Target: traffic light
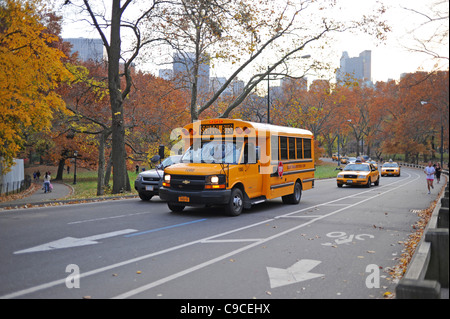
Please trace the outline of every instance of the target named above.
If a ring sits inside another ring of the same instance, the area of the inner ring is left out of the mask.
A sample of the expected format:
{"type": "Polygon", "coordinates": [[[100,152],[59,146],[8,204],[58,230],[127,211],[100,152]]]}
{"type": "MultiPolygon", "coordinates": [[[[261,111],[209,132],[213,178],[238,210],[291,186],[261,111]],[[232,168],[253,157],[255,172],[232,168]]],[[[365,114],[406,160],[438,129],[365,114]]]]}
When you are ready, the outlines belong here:
{"type": "Polygon", "coordinates": [[[159,148],[159,155],[162,161],[163,158],[164,160],[164,145],[160,145],[159,148]]]}

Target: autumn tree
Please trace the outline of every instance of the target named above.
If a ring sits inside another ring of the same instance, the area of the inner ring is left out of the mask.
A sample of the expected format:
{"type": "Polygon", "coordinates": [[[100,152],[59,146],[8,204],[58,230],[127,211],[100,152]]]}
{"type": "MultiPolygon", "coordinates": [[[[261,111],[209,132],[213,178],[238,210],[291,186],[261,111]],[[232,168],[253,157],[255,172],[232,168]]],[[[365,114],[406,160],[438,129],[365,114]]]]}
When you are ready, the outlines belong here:
{"type": "Polygon", "coordinates": [[[98,63],[93,61],[83,62],[78,61],[78,65],[69,64],[68,67],[73,76],[73,80],[62,88],[61,93],[66,102],[66,108],[71,112],[68,114],[59,114],[59,121],[54,123],[54,128],[60,141],[63,142],[68,138],[74,141],[85,140],[85,146],[80,145],[76,148],[72,147],[72,152],[65,152],[67,156],[72,157],[75,149],[87,160],[97,157],[94,165],[97,169],[97,195],[103,195],[106,182],[110,178],[105,173],[105,155],[107,140],[111,133],[111,118],[108,106],[108,93],[106,79],[106,67],[102,62],[98,63]],[[66,136],[66,139],[60,136],[66,136]]]}
{"type": "Polygon", "coordinates": [[[8,167],[24,144],[24,135],[50,129],[53,110],[64,110],[64,102],[59,95],[54,92],[58,84],[70,78],[70,74],[65,68],[61,60],[65,55],[58,49],[50,45],[59,39],[56,36],[46,31],[45,20],[45,11],[40,1],[5,0],[0,3],[0,152],[2,162],[8,167]]]}
{"type": "Polygon", "coordinates": [[[427,73],[423,72],[418,72],[404,76],[398,85],[398,97],[396,106],[389,110],[390,117],[385,120],[383,149],[388,153],[404,153],[407,161],[411,155],[417,162],[419,159],[419,155],[423,154],[425,159],[430,156],[433,156],[435,151],[435,144],[440,137],[441,128],[445,132],[443,144],[448,146],[448,128],[449,124],[448,115],[449,111],[448,76],[448,71],[427,73]]]}
{"type": "Polygon", "coordinates": [[[128,96],[132,87],[132,80],[131,71],[134,62],[142,48],[161,39],[148,38],[142,28],[143,19],[150,19],[160,4],[167,1],[157,0],[143,2],[112,0],[110,8],[106,9],[105,5],[96,1],[85,0],[79,1],[74,0],[64,2],[73,7],[80,16],[87,17],[102,40],[107,54],[109,103],[112,121],[111,129],[112,145],[113,179],[113,193],[119,193],[125,190],[131,190],[126,167],[126,156],[127,158],[125,131],[124,101],[128,96]],[[128,46],[123,47],[122,40],[125,35],[131,40],[128,46]],[[126,14],[131,11],[131,15],[126,14]]]}
{"type": "Polygon", "coordinates": [[[331,7],[335,7],[334,1],[317,1],[305,0],[293,2],[288,0],[282,3],[278,1],[252,1],[222,0],[218,1],[196,0],[180,0],[181,5],[170,7],[164,16],[160,31],[177,54],[186,57],[192,56],[187,63],[189,74],[189,87],[191,96],[190,111],[192,120],[197,120],[203,112],[212,106],[235,78],[245,72],[251,74],[240,95],[230,102],[219,116],[226,117],[251,94],[258,84],[270,74],[281,74],[300,78],[305,75],[305,71],[317,66],[317,61],[304,64],[303,57],[308,56],[305,52],[315,44],[323,46],[328,34],[360,28],[381,38],[389,29],[384,23],[379,21],[378,15],[384,11],[384,7],[373,15],[364,15],[360,21],[345,22],[330,18],[331,14],[327,17],[325,12],[331,7]],[[225,62],[230,66],[231,74],[214,95],[207,99],[199,99],[199,71],[203,64],[215,65],[225,62]]]}
{"type": "Polygon", "coordinates": [[[133,76],[133,87],[130,93],[130,98],[125,101],[127,124],[128,129],[126,138],[127,146],[133,150],[133,156],[132,160],[143,163],[149,162],[149,158],[158,153],[158,146],[162,144],[170,148],[175,141],[170,139],[170,134],[173,129],[185,125],[189,120],[189,113],[186,106],[189,97],[182,91],[177,90],[174,83],[152,75],[147,73],[137,72],[133,76]]]}

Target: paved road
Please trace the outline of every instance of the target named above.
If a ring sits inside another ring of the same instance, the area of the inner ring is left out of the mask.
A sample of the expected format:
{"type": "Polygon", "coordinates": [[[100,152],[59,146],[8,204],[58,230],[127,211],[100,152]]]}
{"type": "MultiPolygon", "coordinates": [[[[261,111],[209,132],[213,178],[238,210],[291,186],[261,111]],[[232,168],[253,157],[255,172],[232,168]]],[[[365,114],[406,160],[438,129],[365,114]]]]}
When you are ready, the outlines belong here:
{"type": "Polygon", "coordinates": [[[156,198],[149,202],[132,199],[55,207],[0,212],[0,296],[7,298],[141,298],[168,299],[205,298],[281,299],[304,298],[381,298],[385,291],[394,291],[395,286],[386,270],[396,264],[402,252],[403,244],[417,219],[416,210],[427,208],[440,191],[436,187],[433,194],[427,195],[425,180],[421,170],[403,169],[401,178],[383,177],[379,186],[370,188],[337,188],[335,179],[316,181],[315,189],[304,192],[301,203],[295,206],[283,205],[280,200],[273,200],[256,206],[235,218],[225,216],[219,208],[189,208],[181,213],[170,213],[165,203],[156,198]]]}

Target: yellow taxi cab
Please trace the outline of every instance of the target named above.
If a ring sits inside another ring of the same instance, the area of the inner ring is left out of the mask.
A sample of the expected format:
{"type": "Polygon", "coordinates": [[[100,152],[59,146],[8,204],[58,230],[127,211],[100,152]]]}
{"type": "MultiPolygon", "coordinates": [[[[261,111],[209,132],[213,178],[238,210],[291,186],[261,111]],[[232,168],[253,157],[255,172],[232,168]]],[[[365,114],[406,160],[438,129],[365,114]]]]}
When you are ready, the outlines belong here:
{"type": "Polygon", "coordinates": [[[332,160],[334,161],[338,161],[339,157],[338,153],[333,153],[332,156],[332,160]]]}
{"type": "Polygon", "coordinates": [[[347,164],[348,162],[348,157],[346,156],[342,156],[340,159],[341,164],[347,164]]]}
{"type": "Polygon", "coordinates": [[[381,176],[400,176],[401,170],[399,164],[395,162],[390,161],[384,163],[381,168],[381,176]]]}
{"type": "Polygon", "coordinates": [[[368,160],[367,163],[373,164],[374,166],[378,168],[378,163],[376,161],[372,160],[368,160]]]}
{"type": "Polygon", "coordinates": [[[355,163],[351,163],[346,165],[342,171],[337,175],[337,186],[341,187],[344,185],[358,185],[362,186],[371,187],[372,182],[377,186],[379,185],[380,177],[379,171],[373,164],[369,163],[362,163],[359,159],[355,163]]]}

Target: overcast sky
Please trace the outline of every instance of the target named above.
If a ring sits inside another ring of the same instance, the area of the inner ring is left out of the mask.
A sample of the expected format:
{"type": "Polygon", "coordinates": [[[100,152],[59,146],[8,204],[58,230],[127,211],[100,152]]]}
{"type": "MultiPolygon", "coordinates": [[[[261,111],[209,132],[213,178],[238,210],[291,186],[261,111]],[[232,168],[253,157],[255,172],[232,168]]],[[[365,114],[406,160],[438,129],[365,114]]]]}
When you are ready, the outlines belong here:
{"type": "MultiPolygon", "coordinates": [[[[339,60],[343,51],[347,51],[351,57],[358,56],[361,51],[372,50],[372,78],[373,82],[391,79],[398,80],[401,73],[414,72],[421,68],[429,70],[436,61],[431,61],[430,56],[411,52],[404,47],[413,47],[413,34],[417,36],[419,32],[426,32],[425,28],[416,29],[419,25],[425,21],[425,17],[403,8],[413,9],[423,13],[429,13],[430,5],[440,0],[383,0],[388,10],[385,18],[393,29],[389,35],[386,44],[375,44],[371,38],[363,34],[358,36],[350,35],[338,35],[326,58],[335,68],[339,67],[339,60]]],[[[375,0],[337,0],[338,4],[344,8],[341,12],[342,15],[357,16],[368,10],[379,1],[375,0]]],[[[88,31],[85,24],[63,23],[62,38],[77,37],[85,37],[98,38],[98,34],[94,31],[88,31]]],[[[447,43],[439,49],[448,58],[448,37],[447,43]]],[[[212,71],[212,75],[220,76],[220,70],[212,71]]],[[[444,5],[448,17],[448,0],[444,5]]],[[[157,75],[157,68],[154,67],[151,72],[157,75]]],[[[448,69],[448,59],[444,62],[448,69]]],[[[314,52],[310,52],[311,56],[314,57],[314,52]]]]}

